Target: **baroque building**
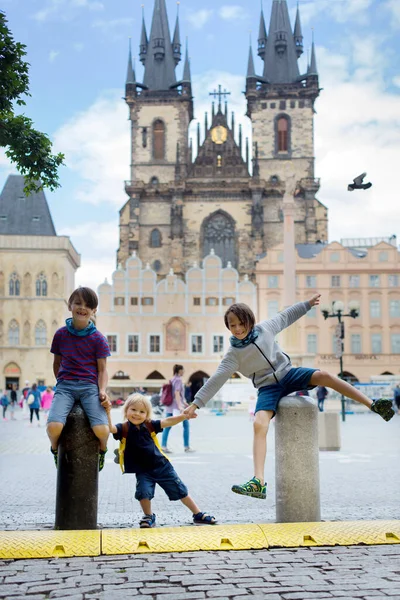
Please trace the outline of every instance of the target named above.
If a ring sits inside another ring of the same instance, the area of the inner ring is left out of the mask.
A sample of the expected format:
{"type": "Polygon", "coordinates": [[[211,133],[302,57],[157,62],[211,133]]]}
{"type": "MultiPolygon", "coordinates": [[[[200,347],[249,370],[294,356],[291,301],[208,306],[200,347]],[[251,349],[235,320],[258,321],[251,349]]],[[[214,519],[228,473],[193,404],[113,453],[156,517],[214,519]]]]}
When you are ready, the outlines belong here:
{"type": "Polygon", "coordinates": [[[243,142],[241,128],[236,129],[234,115],[230,119],[224,92],[216,91],[210,121],[206,115],[204,125],[205,135],[202,143],[198,124],[196,158],[189,137],[189,127],[194,115],[191,70],[187,47],[181,77],[177,77],[176,70],[182,56],[179,18],[171,38],[165,0],[155,0],[149,38],[143,16],[139,55],[144,68],[143,83],[138,82],[129,51],[125,99],[128,106],[131,125],[131,173],[125,187],[129,199],[120,211],[120,243],[116,261],[123,266],[134,251],[162,277],[171,269],[182,275],[196,262],[201,261],[213,248],[225,267],[229,261],[240,273],[254,277],[256,259],[283,240],[283,200],[286,178],[295,174],[298,181],[295,216],[296,243],[313,243],[327,240],[327,209],[315,198],[320,185],[314,174],[314,104],[319,94],[319,86],[314,42],[307,73],[300,74],[298,60],[304,51],[299,11],[292,31],[286,0],[273,0],[268,35],[263,11],[260,18],[258,53],[264,64],[262,76],[256,74],[252,50],[250,46],[246,84],[247,113],[252,125],[252,146],[243,142]]]}
{"type": "Polygon", "coordinates": [[[27,197],[24,193],[24,177],[10,174],[0,196],[0,389],[10,389],[14,382],[20,389],[26,380],[44,385],[55,385],[50,347],[54,332],[61,326],[68,315],[67,300],[74,287],[75,271],[80,265],[80,257],[67,236],[57,236],[44,192],[33,193],[27,197]]]}

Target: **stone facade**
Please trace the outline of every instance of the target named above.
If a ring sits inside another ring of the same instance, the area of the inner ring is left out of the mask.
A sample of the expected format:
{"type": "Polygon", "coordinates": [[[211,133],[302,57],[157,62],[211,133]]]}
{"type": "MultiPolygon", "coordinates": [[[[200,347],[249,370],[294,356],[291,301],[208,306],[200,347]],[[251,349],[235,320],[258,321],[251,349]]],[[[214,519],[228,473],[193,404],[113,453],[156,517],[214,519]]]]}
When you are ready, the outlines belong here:
{"type": "MultiPolygon", "coordinates": [[[[333,301],[342,300],[346,308],[353,299],[360,303],[360,315],[357,319],[344,318],[345,333],[343,363],[344,369],[350,379],[366,383],[383,374],[400,377],[400,254],[395,245],[382,242],[366,249],[347,248],[336,241],[328,245],[298,245],[296,255],[296,301],[308,299],[316,292],[322,293],[321,303],[331,306],[333,301]]],[[[338,322],[336,318],[325,319],[318,307],[298,322],[298,341],[303,357],[292,357],[295,365],[300,366],[306,360],[308,366],[327,370],[333,374],[339,374],[339,360],[336,356],[335,328],[338,322]]],[[[256,277],[258,292],[259,320],[267,319],[284,307],[284,245],[277,245],[257,264],[256,277]]]]}
{"type": "Polygon", "coordinates": [[[223,316],[228,306],[234,302],[245,302],[256,311],[257,297],[256,287],[245,275],[242,279],[234,268],[223,268],[219,257],[212,253],[204,259],[202,268],[195,266],[188,270],[183,279],[172,272],[159,282],[157,275],[148,265],[144,267],[141,260],[134,255],[127,260],[125,269],[121,268],[114,272],[111,285],[106,282],[98,287],[99,309],[97,323],[99,330],[108,338],[112,353],[108,360],[109,388],[113,395],[121,395],[137,387],[157,390],[171,377],[174,363],[182,364],[185,369],[185,379],[195,384],[212,374],[228,347],[230,332],[225,328],[223,316]]]}
{"type": "Polygon", "coordinates": [[[80,258],[67,236],[17,235],[0,235],[0,369],[1,379],[0,388],[9,388],[13,382],[21,389],[24,385],[25,380],[43,385],[54,385],[55,381],[52,368],[53,361],[50,349],[52,337],[56,329],[63,325],[68,312],[66,301],[74,287],[75,270],[80,266],[80,258]]]}

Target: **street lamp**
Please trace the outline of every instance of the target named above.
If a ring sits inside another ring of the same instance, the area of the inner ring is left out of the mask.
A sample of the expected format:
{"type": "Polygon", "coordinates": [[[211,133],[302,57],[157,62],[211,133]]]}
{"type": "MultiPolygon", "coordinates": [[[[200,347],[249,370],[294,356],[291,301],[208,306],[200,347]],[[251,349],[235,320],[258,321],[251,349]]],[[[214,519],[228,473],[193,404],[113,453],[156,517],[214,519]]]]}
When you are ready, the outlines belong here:
{"type": "MultiPolygon", "coordinates": [[[[336,356],[340,361],[340,378],[343,379],[343,358],[345,331],[344,322],[341,320],[345,317],[350,317],[354,319],[358,317],[360,313],[360,306],[358,302],[354,300],[349,303],[348,308],[348,313],[345,315],[345,304],[341,301],[334,301],[331,305],[327,304],[321,306],[321,311],[325,321],[329,318],[338,318],[338,324],[335,331],[336,343],[336,356]]],[[[342,393],[341,398],[341,403],[342,421],[345,422],[345,399],[342,393]]]]}

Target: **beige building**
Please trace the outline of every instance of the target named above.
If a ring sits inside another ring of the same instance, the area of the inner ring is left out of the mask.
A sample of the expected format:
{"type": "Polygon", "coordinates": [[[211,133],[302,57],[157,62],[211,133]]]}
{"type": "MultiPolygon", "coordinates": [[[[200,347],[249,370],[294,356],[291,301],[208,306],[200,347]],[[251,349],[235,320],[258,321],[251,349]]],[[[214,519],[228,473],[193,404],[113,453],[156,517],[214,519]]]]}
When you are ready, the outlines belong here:
{"type": "Polygon", "coordinates": [[[99,330],[107,337],[112,354],[108,360],[109,388],[114,396],[123,395],[134,388],[144,387],[150,390],[159,390],[160,386],[172,377],[173,364],[183,364],[185,371],[185,381],[191,381],[194,389],[214,372],[220,360],[228,348],[229,333],[224,324],[223,316],[228,306],[237,301],[244,302],[256,310],[257,296],[255,285],[245,276],[240,279],[237,271],[229,266],[223,269],[221,259],[212,253],[204,259],[202,268],[195,265],[186,272],[184,279],[172,273],[157,282],[157,274],[147,265],[143,267],[141,260],[134,255],[127,260],[126,269],[121,268],[114,272],[111,284],[106,282],[99,286],[99,309],[97,323],[99,330]]]}
{"type": "Polygon", "coordinates": [[[26,197],[23,192],[24,177],[11,175],[7,180],[0,198],[0,387],[9,389],[14,382],[21,389],[26,380],[44,385],[55,383],[52,368],[52,358],[49,351],[52,337],[56,329],[63,325],[68,312],[66,300],[74,288],[75,273],[80,264],[80,257],[67,236],[57,236],[44,193],[40,192],[26,197]]]}
{"type": "MultiPolygon", "coordinates": [[[[343,240],[343,244],[335,242],[328,244],[297,245],[296,260],[296,288],[297,300],[306,300],[315,292],[322,293],[321,306],[330,305],[336,301],[342,301],[346,309],[353,300],[360,304],[360,315],[354,319],[349,317],[344,319],[345,330],[343,364],[345,375],[349,380],[366,383],[381,375],[396,375],[400,380],[400,254],[396,246],[396,238],[385,241],[367,239],[343,240]]],[[[320,309],[314,307],[298,324],[299,347],[303,356],[298,358],[291,356],[298,367],[305,361],[317,368],[324,369],[334,374],[339,374],[339,360],[337,356],[336,326],[338,322],[337,318],[324,319],[320,309]]],[[[259,319],[265,319],[271,317],[284,307],[283,271],[284,257],[283,245],[279,245],[269,251],[263,259],[258,262],[256,272],[258,295],[259,319]]]]}

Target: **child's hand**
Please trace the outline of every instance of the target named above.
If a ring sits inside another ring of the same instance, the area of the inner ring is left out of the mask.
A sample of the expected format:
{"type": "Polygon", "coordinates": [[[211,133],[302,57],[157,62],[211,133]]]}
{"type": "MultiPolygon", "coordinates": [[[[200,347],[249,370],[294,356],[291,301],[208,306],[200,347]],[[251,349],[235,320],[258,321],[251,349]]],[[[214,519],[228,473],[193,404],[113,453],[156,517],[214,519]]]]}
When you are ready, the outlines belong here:
{"type": "Polygon", "coordinates": [[[311,306],[312,307],[320,304],[320,302],[321,294],[317,293],[310,299],[309,298],[309,302],[311,306]]]}
{"type": "Polygon", "coordinates": [[[112,405],[109,399],[107,397],[107,399],[102,401],[101,404],[105,409],[107,413],[109,413],[111,409],[112,405]]]}
{"type": "Polygon", "coordinates": [[[197,418],[196,409],[198,408],[196,405],[192,404],[186,408],[183,412],[183,415],[185,415],[189,421],[189,419],[197,418]]]}

